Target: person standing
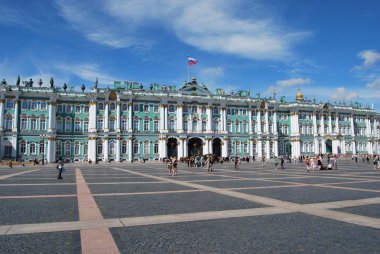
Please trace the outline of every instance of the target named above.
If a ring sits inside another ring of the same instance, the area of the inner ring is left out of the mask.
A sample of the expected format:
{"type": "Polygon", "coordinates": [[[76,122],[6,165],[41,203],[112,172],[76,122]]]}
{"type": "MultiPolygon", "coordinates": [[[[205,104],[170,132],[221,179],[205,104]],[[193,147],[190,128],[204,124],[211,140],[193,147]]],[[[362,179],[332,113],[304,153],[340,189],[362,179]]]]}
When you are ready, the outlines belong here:
{"type": "Polygon", "coordinates": [[[310,160],[308,156],[307,156],[305,161],[307,170],[309,173],[310,169],[310,160]]]}
{"type": "Polygon", "coordinates": [[[281,157],[281,169],[284,169],[284,159],[285,158],[281,157]]]}
{"type": "Polygon", "coordinates": [[[173,157],[171,161],[172,167],[172,175],[175,176],[177,175],[177,169],[178,161],[176,157],[173,157]]]}
{"type": "Polygon", "coordinates": [[[57,166],[58,171],[58,175],[57,179],[63,179],[62,174],[64,165],[62,160],[59,160],[57,166]]]}
{"type": "Polygon", "coordinates": [[[277,157],[274,157],[274,167],[276,172],[277,172],[278,162],[278,161],[277,157]]]}

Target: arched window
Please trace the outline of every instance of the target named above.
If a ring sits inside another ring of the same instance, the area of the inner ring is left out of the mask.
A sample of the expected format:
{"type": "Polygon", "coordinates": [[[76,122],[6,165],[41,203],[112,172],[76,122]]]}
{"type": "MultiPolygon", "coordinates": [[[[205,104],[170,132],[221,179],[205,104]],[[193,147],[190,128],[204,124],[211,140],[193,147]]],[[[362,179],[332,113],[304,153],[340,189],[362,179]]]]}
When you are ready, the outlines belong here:
{"type": "Polygon", "coordinates": [[[232,143],[230,142],[229,141],[227,145],[228,149],[228,155],[232,155],[232,143]]]}
{"type": "Polygon", "coordinates": [[[219,131],[219,123],[218,119],[215,119],[214,124],[214,131],[219,131]]]}
{"type": "Polygon", "coordinates": [[[159,152],[159,145],[157,141],[154,143],[154,154],[158,154],[159,152]]]}
{"type": "Polygon", "coordinates": [[[203,120],[202,123],[202,131],[206,131],[206,128],[207,124],[206,120],[203,120]]]}
{"type": "Polygon", "coordinates": [[[29,149],[30,147],[30,149],[29,153],[34,155],[35,153],[36,155],[36,147],[35,143],[31,143],[29,149]]]}
{"type": "Polygon", "coordinates": [[[57,141],[56,146],[56,155],[60,156],[62,153],[62,146],[61,141],[57,141]]]}
{"type": "Polygon", "coordinates": [[[63,122],[61,117],[57,117],[56,128],[57,126],[57,132],[62,132],[63,130],[63,122]]]}
{"type": "Polygon", "coordinates": [[[139,153],[139,143],[138,142],[134,142],[133,147],[133,151],[134,155],[138,155],[139,153]]]}
{"type": "Polygon", "coordinates": [[[241,144],[238,140],[236,143],[236,155],[241,155],[241,144]]]}
{"type": "Polygon", "coordinates": [[[169,120],[169,127],[168,125],[169,131],[173,132],[174,131],[175,121],[173,120],[169,120]]]}
{"type": "Polygon", "coordinates": [[[245,120],[243,123],[243,131],[244,133],[248,133],[247,123],[245,120]]]}
{"type": "Polygon", "coordinates": [[[192,106],[192,111],[193,115],[195,113],[197,113],[197,107],[196,106],[192,106]]]}
{"type": "Polygon", "coordinates": [[[240,133],[241,132],[240,127],[240,122],[238,121],[237,120],[235,124],[236,126],[235,127],[236,133],[240,133]]]}
{"type": "Polygon", "coordinates": [[[227,130],[230,134],[232,131],[232,125],[231,121],[228,121],[227,124],[227,130]]]}
{"type": "Polygon", "coordinates": [[[12,130],[13,122],[12,116],[8,116],[6,117],[5,128],[7,130],[12,130]]]}
{"type": "Polygon", "coordinates": [[[84,132],[88,132],[89,121],[88,118],[85,118],[83,124],[83,128],[84,132]]]}
{"type": "Polygon", "coordinates": [[[115,103],[110,103],[110,110],[113,111],[114,111],[116,107],[115,108],[115,103]]]}
{"type": "Polygon", "coordinates": [[[246,142],[244,142],[244,153],[247,154],[248,152],[248,143],[246,142]]]}
{"type": "Polygon", "coordinates": [[[127,123],[127,119],[125,118],[123,118],[121,124],[121,128],[123,131],[127,130],[128,126],[127,123]]]}
{"type": "Polygon", "coordinates": [[[127,152],[127,142],[125,141],[123,141],[122,146],[122,152],[121,150],[122,154],[126,154],[127,152]]]}
{"type": "Polygon", "coordinates": [[[25,154],[26,152],[26,141],[24,140],[23,139],[20,143],[20,154],[25,154]]]}
{"type": "Polygon", "coordinates": [[[70,156],[71,154],[71,145],[70,141],[66,141],[65,144],[65,149],[64,153],[66,156],[70,156]]]}
{"type": "Polygon", "coordinates": [[[147,139],[144,143],[144,155],[149,155],[150,153],[150,143],[147,139]]]}
{"type": "Polygon", "coordinates": [[[144,119],[144,131],[149,131],[149,119],[144,119]]]}
{"type": "Polygon", "coordinates": [[[218,107],[214,107],[213,110],[214,115],[215,114],[219,114],[219,112],[218,107]]]}
{"type": "Polygon", "coordinates": [[[65,120],[65,132],[71,132],[72,129],[71,128],[72,123],[71,122],[71,118],[69,117],[68,116],[65,120]]]}
{"type": "Polygon", "coordinates": [[[168,111],[170,112],[168,113],[174,113],[175,111],[175,106],[173,105],[169,105],[168,111]]]}
{"type": "Polygon", "coordinates": [[[98,110],[104,110],[104,105],[101,101],[99,104],[98,102],[98,110]]]}
{"type": "Polygon", "coordinates": [[[79,142],[75,142],[74,149],[74,153],[75,155],[79,155],[80,153],[80,146],[79,142]]]}
{"type": "Polygon", "coordinates": [[[195,118],[192,122],[192,130],[194,131],[198,131],[198,122],[195,118]]]}
{"type": "MultiPolygon", "coordinates": [[[[37,119],[33,116],[32,115],[31,124],[31,130],[37,130],[37,119]]],[[[8,119],[7,120],[8,122],[8,119]]]]}
{"type": "Polygon", "coordinates": [[[115,131],[115,118],[111,117],[113,118],[110,118],[109,123],[109,130],[111,131],[115,131]]]}
{"type": "Polygon", "coordinates": [[[88,154],[88,145],[86,142],[83,147],[83,154],[86,155],[88,154]]]}
{"type": "Polygon", "coordinates": [[[103,118],[101,115],[99,118],[98,116],[97,125],[97,129],[99,130],[103,130],[103,118]]]}
{"type": "Polygon", "coordinates": [[[46,120],[44,116],[43,115],[40,119],[40,129],[41,131],[45,131],[46,129],[46,120]]]}
{"type": "Polygon", "coordinates": [[[103,146],[102,142],[98,142],[97,145],[97,154],[103,154],[103,146]]]}
{"type": "Polygon", "coordinates": [[[109,152],[111,156],[114,156],[115,154],[115,146],[114,142],[110,142],[109,147],[109,152]]]}
{"type": "Polygon", "coordinates": [[[183,122],[183,129],[184,131],[188,131],[188,122],[189,121],[185,120],[183,122]]]}

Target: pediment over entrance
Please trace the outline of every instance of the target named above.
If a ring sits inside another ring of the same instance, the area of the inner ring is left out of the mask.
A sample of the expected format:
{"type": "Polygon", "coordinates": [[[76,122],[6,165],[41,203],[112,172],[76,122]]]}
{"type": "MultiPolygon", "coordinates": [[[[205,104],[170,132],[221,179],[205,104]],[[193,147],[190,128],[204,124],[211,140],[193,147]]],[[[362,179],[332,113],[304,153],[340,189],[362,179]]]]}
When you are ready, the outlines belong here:
{"type": "Polygon", "coordinates": [[[200,85],[197,84],[196,79],[197,78],[193,77],[191,82],[187,83],[182,87],[180,88],[178,92],[185,95],[198,96],[211,96],[212,94],[205,85],[200,86],[200,85]]]}

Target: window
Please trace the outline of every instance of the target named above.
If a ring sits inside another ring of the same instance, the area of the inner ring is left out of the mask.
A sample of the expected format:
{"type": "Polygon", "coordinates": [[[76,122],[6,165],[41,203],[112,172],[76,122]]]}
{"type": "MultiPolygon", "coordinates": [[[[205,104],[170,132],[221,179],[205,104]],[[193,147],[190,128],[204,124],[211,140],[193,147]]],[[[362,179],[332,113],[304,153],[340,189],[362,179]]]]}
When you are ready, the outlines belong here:
{"type": "Polygon", "coordinates": [[[240,123],[238,120],[236,123],[236,133],[240,133],[241,129],[240,131],[240,123]]]}
{"type": "Polygon", "coordinates": [[[126,154],[127,152],[127,142],[124,141],[122,144],[122,150],[121,148],[122,152],[121,150],[122,154],[126,154]]]}
{"type": "Polygon", "coordinates": [[[149,105],[144,105],[144,112],[149,112],[149,105]]]}
{"type": "Polygon", "coordinates": [[[247,114],[247,110],[243,110],[242,113],[243,111],[243,116],[246,116],[247,114]]]}
{"type": "Polygon", "coordinates": [[[78,120],[76,120],[74,124],[74,131],[76,132],[80,132],[81,128],[81,122],[78,120]]]}
{"type": "Polygon", "coordinates": [[[247,124],[245,121],[243,124],[243,131],[244,133],[248,133],[247,124]]]}
{"type": "Polygon", "coordinates": [[[169,109],[168,107],[169,113],[174,113],[175,111],[175,106],[173,105],[169,105],[169,109]]]}
{"type": "Polygon", "coordinates": [[[188,122],[186,119],[183,123],[183,129],[184,131],[188,131],[188,122]]]}
{"type": "Polygon", "coordinates": [[[66,156],[70,156],[71,154],[71,144],[68,140],[65,144],[65,148],[64,153],[66,156]]]}
{"type": "Polygon", "coordinates": [[[104,110],[104,104],[102,103],[98,103],[98,110],[104,110]]]}
{"type": "Polygon", "coordinates": [[[84,113],[89,113],[89,106],[85,106],[84,109],[84,113]]]}
{"type": "Polygon", "coordinates": [[[75,143],[74,149],[74,153],[77,157],[80,153],[80,144],[79,143],[75,143]]]}
{"type": "Polygon", "coordinates": [[[244,144],[244,153],[247,154],[248,152],[248,144],[246,141],[244,144]]]}
{"type": "Polygon", "coordinates": [[[241,153],[241,146],[240,142],[236,142],[236,155],[240,155],[241,153]]]}
{"type": "Polygon", "coordinates": [[[98,118],[97,127],[98,130],[103,130],[103,119],[102,118],[98,118]]]}
{"type": "Polygon", "coordinates": [[[192,107],[192,111],[193,115],[195,113],[197,113],[197,107],[195,106],[192,107]]]}
{"type": "Polygon", "coordinates": [[[37,128],[37,120],[34,118],[32,118],[31,121],[31,130],[36,130],[37,128]]]}
{"type": "Polygon", "coordinates": [[[149,141],[145,141],[144,144],[144,154],[146,155],[150,154],[150,145],[149,141]]]}
{"type": "Polygon", "coordinates": [[[158,154],[159,150],[159,145],[156,141],[154,145],[154,154],[158,154]]]}
{"type": "Polygon", "coordinates": [[[202,107],[201,110],[202,114],[206,114],[206,107],[202,107]]]}
{"type": "Polygon", "coordinates": [[[13,101],[14,100],[9,99],[7,100],[6,101],[6,108],[9,109],[13,109],[13,104],[14,106],[13,101]]]}
{"type": "Polygon", "coordinates": [[[115,103],[111,103],[110,106],[110,110],[113,111],[116,109],[115,103]]]}
{"type": "Polygon", "coordinates": [[[159,130],[159,121],[158,120],[154,120],[154,132],[158,132],[159,130]]]}
{"type": "Polygon", "coordinates": [[[26,130],[27,128],[27,119],[26,118],[22,118],[21,120],[21,124],[20,129],[22,130],[26,130]]]}
{"type": "Polygon", "coordinates": [[[219,112],[218,107],[214,107],[213,110],[214,115],[215,114],[219,114],[219,112]]]}
{"type": "Polygon", "coordinates": [[[66,105],[66,113],[71,113],[72,112],[72,108],[71,105],[66,105]]]}
{"type": "Polygon", "coordinates": [[[135,119],[133,122],[133,129],[134,131],[138,131],[139,129],[139,119],[135,119]]]}
{"type": "Polygon", "coordinates": [[[193,120],[192,123],[192,131],[198,131],[198,121],[197,120],[193,120]]]}
{"type": "Polygon", "coordinates": [[[57,130],[58,132],[62,132],[63,128],[63,122],[61,118],[57,118],[57,130]]]}
{"type": "Polygon", "coordinates": [[[62,153],[62,148],[61,150],[62,146],[60,141],[57,141],[56,146],[56,155],[61,155],[62,153]]]}
{"type": "Polygon", "coordinates": [[[111,119],[109,122],[109,127],[110,131],[115,131],[115,119],[111,119]]]}
{"type": "Polygon", "coordinates": [[[42,103],[41,101],[40,107],[41,105],[41,110],[46,110],[47,104],[47,103],[43,101],[42,103]]]}
{"type": "Polygon", "coordinates": [[[71,132],[72,128],[71,127],[72,122],[71,124],[71,119],[69,118],[67,118],[65,122],[65,132],[71,132]]]}
{"type": "Polygon", "coordinates": [[[228,121],[227,124],[227,131],[231,133],[232,131],[232,125],[230,121],[228,121]]]}
{"type": "Polygon", "coordinates": [[[36,101],[32,101],[31,104],[31,110],[37,110],[37,102],[36,101]]]}
{"type": "Polygon", "coordinates": [[[57,110],[58,113],[62,113],[63,111],[63,106],[62,105],[58,105],[57,110]]]}
{"type": "Polygon", "coordinates": [[[173,132],[174,130],[174,126],[175,124],[174,120],[169,120],[169,126],[168,124],[169,131],[173,132]]]}
{"type": "Polygon", "coordinates": [[[81,107],[78,105],[75,106],[75,111],[76,113],[80,113],[81,111],[81,107]]]}
{"type": "Polygon", "coordinates": [[[124,104],[126,103],[122,104],[122,111],[127,111],[128,109],[128,104],[124,104]]]}
{"type": "Polygon", "coordinates": [[[40,121],[40,130],[43,130],[41,131],[46,130],[46,119],[45,118],[41,118],[40,121]]]}
{"type": "Polygon", "coordinates": [[[115,146],[114,142],[111,142],[109,146],[109,152],[111,156],[114,156],[115,154],[115,146]]]}
{"type": "Polygon", "coordinates": [[[136,156],[139,152],[139,143],[137,142],[136,141],[133,145],[133,152],[136,156]]]}
{"type": "Polygon", "coordinates": [[[86,155],[88,154],[88,145],[86,142],[83,147],[83,154],[86,155]]]}
{"type": "Polygon", "coordinates": [[[89,124],[88,120],[85,120],[84,123],[84,127],[83,125],[84,129],[84,132],[88,132],[88,128],[89,124]]]}
{"type": "Polygon", "coordinates": [[[123,131],[127,130],[127,126],[128,128],[127,123],[127,119],[123,118],[121,123],[121,127],[123,131]]]}
{"type": "Polygon", "coordinates": [[[144,120],[144,131],[149,131],[149,120],[144,120]]]}
{"type": "Polygon", "coordinates": [[[227,144],[228,150],[228,155],[231,155],[232,153],[232,146],[231,142],[228,142],[228,146],[227,144]]]}
{"type": "Polygon", "coordinates": [[[206,121],[202,121],[202,131],[206,131],[206,127],[207,125],[206,121]]]}
{"type": "Polygon", "coordinates": [[[133,111],[138,112],[139,112],[139,104],[134,104],[133,107],[133,111]]]}
{"type": "Polygon", "coordinates": [[[5,124],[5,129],[8,130],[12,130],[13,120],[11,116],[7,116],[5,124]]]}
{"type": "Polygon", "coordinates": [[[158,105],[154,105],[154,112],[157,113],[159,112],[159,108],[158,105]]]}
{"type": "Polygon", "coordinates": [[[219,131],[219,123],[220,122],[216,121],[214,123],[214,131],[219,131]]]}
{"type": "Polygon", "coordinates": [[[30,152],[29,150],[30,154],[34,154],[32,155],[36,154],[36,147],[35,143],[31,143],[30,146],[30,152]]]}
{"type": "Polygon", "coordinates": [[[103,144],[100,142],[98,142],[97,145],[97,154],[102,154],[103,152],[103,144]]]}
{"type": "Polygon", "coordinates": [[[29,105],[28,101],[22,101],[21,105],[21,109],[26,110],[29,108],[29,105]]]}
{"type": "Polygon", "coordinates": [[[184,106],[183,108],[183,112],[186,113],[188,112],[188,106],[184,106]]]}
{"type": "Polygon", "coordinates": [[[20,154],[25,154],[26,152],[26,143],[23,139],[23,141],[21,141],[20,146],[20,154]]]}

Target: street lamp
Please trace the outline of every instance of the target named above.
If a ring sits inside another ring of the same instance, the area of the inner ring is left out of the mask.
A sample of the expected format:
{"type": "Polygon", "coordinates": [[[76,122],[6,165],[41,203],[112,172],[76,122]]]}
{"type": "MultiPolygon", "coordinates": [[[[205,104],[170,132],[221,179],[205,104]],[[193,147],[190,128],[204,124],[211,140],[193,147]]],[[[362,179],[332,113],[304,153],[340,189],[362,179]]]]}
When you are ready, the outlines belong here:
{"type": "Polygon", "coordinates": [[[45,145],[44,141],[45,137],[46,137],[48,136],[44,133],[40,135],[40,137],[42,140],[42,142],[41,141],[40,144],[40,153],[41,151],[41,143],[42,143],[42,165],[44,165],[44,157],[45,149],[45,145]]]}

